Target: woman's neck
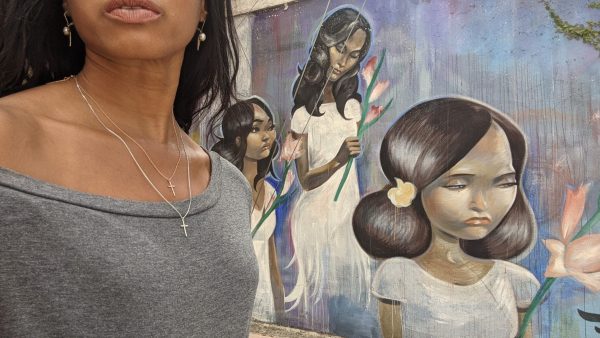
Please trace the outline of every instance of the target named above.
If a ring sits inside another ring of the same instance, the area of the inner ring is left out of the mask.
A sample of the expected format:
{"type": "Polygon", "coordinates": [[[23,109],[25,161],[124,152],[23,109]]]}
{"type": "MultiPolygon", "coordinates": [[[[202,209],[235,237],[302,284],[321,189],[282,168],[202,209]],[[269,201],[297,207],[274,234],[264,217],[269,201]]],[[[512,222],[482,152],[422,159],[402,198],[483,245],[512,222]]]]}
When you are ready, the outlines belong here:
{"type": "Polygon", "coordinates": [[[256,190],[254,186],[254,182],[255,178],[258,174],[258,161],[249,159],[248,158],[244,158],[243,170],[242,171],[243,174],[251,186],[254,192],[256,190]]]}
{"type": "Polygon", "coordinates": [[[487,274],[494,265],[493,260],[483,260],[467,255],[460,247],[460,239],[432,228],[432,238],[431,245],[425,253],[418,257],[414,258],[418,265],[431,275],[446,282],[458,285],[470,285],[479,281],[487,274]]]}
{"type": "Polygon", "coordinates": [[[436,229],[432,226],[432,235],[430,247],[428,249],[421,257],[429,261],[433,261],[453,265],[453,264],[460,265],[472,260],[473,258],[465,253],[460,246],[460,240],[456,237],[436,229]]]}
{"type": "Polygon", "coordinates": [[[333,83],[329,81],[328,81],[325,87],[324,86],[323,97],[323,103],[328,103],[335,102],[335,98],[333,94],[333,83]]]}
{"type": "Polygon", "coordinates": [[[78,80],[84,90],[97,101],[100,106],[120,128],[124,130],[131,136],[139,140],[166,143],[173,140],[172,117],[172,111],[179,80],[180,71],[183,60],[183,54],[173,56],[163,60],[111,60],[92,52],[87,51],[84,69],[78,74],[78,80]]]}

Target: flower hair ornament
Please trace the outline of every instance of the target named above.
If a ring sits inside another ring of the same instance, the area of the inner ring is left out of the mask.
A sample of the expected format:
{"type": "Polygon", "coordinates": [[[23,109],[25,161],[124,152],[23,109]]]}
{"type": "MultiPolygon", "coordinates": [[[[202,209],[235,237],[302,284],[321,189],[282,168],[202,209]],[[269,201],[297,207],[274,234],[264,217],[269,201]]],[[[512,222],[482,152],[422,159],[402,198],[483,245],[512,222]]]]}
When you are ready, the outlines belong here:
{"type": "Polygon", "coordinates": [[[394,187],[389,190],[387,195],[390,200],[392,204],[398,208],[402,208],[410,206],[416,195],[417,190],[414,184],[410,182],[405,182],[398,178],[395,178],[396,182],[396,187],[394,187]]]}

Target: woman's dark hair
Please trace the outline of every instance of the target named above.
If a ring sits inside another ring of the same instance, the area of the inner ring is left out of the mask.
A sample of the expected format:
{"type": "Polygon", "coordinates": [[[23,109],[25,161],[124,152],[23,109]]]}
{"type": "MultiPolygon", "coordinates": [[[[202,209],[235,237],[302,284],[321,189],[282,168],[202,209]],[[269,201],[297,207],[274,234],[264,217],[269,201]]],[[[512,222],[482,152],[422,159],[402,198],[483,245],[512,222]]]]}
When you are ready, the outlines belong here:
{"type": "MultiPolygon", "coordinates": [[[[62,32],[65,22],[63,14],[62,0],[2,0],[0,4],[0,97],[34,87],[78,73],[83,67],[85,56],[85,46],[76,32],[76,27],[72,27],[72,47],[68,47],[67,40],[62,32]]],[[[209,121],[211,131],[222,112],[229,106],[235,90],[235,79],[238,69],[239,61],[236,36],[230,0],[206,0],[207,19],[203,29],[209,39],[202,43],[199,51],[196,50],[196,38],[192,39],[186,48],[174,105],[175,116],[178,123],[188,133],[193,120],[206,117],[209,107],[213,107],[216,112],[209,121]]]]}
{"type": "Polygon", "coordinates": [[[503,114],[488,106],[470,99],[449,97],[430,100],[414,106],[395,122],[385,135],[381,146],[380,159],[384,174],[390,182],[395,182],[395,178],[414,183],[417,189],[417,195],[410,206],[405,208],[396,208],[386,196],[391,184],[382,190],[368,195],[361,200],[353,215],[353,226],[355,234],[362,248],[373,257],[379,258],[402,257],[415,257],[425,252],[431,241],[431,226],[422,205],[420,191],[454,166],[472,149],[487,132],[494,121],[505,133],[510,145],[513,166],[516,172],[517,194],[513,205],[496,229],[480,240],[460,240],[461,248],[469,255],[481,258],[508,259],[523,253],[533,245],[537,231],[534,217],[528,202],[522,190],[521,181],[527,154],[525,137],[516,124],[503,114]]]}
{"type": "Polygon", "coordinates": [[[292,114],[300,107],[305,106],[309,114],[316,116],[322,116],[318,109],[322,103],[321,93],[327,81],[327,74],[330,67],[329,54],[329,48],[345,42],[348,38],[358,30],[363,30],[366,34],[366,40],[360,51],[358,61],[354,67],[348,71],[333,84],[333,94],[338,112],[345,118],[344,113],[345,104],[349,99],[354,98],[360,101],[362,97],[357,93],[358,87],[358,74],[360,67],[360,63],[365,57],[370,47],[371,39],[371,28],[367,19],[352,7],[344,7],[336,10],[325,19],[315,38],[316,40],[310,54],[308,62],[303,67],[298,69],[299,74],[293,85],[294,103],[292,114]]]}
{"type": "MultiPolygon", "coordinates": [[[[249,98],[249,99],[237,102],[227,109],[223,117],[222,124],[222,131],[223,135],[222,139],[213,146],[212,150],[216,152],[236,166],[242,172],[247,146],[247,138],[253,128],[254,116],[254,105],[260,107],[273,122],[273,115],[270,109],[264,100],[256,96],[249,98]],[[239,138],[239,144],[235,141],[239,138]]],[[[254,180],[254,187],[269,172],[275,176],[271,162],[278,152],[278,143],[274,141],[268,157],[258,161],[257,168],[258,173],[254,180]]]]}

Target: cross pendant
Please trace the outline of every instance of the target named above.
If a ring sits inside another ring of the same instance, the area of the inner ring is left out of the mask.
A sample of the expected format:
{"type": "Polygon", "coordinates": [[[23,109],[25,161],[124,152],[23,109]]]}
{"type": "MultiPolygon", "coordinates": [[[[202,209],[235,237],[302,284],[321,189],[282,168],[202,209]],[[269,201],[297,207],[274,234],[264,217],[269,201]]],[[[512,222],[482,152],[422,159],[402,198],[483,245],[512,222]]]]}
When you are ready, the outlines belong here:
{"type": "Polygon", "coordinates": [[[174,196],[175,196],[174,187],[175,187],[169,179],[169,183],[168,187],[171,188],[173,195],[174,196]]]}
{"type": "Polygon", "coordinates": [[[185,222],[184,220],[181,225],[182,229],[183,228],[185,236],[187,237],[187,233],[186,229],[188,226],[185,222]]]}

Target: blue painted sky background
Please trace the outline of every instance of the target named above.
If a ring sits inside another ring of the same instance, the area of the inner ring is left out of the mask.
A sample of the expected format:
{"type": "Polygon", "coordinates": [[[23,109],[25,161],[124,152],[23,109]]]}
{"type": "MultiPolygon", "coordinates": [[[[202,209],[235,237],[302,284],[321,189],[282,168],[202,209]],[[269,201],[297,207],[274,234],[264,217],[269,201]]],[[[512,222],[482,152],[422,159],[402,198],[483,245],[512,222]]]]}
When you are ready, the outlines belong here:
{"type": "MultiPolygon", "coordinates": [[[[391,111],[366,133],[363,143],[364,151],[358,162],[361,189],[364,194],[380,189],[386,182],[380,170],[378,157],[380,141],[388,127],[408,108],[421,100],[440,95],[465,95],[487,102],[514,118],[527,135],[530,154],[524,185],[538,222],[540,239],[556,237],[566,186],[583,182],[592,182],[585,219],[593,213],[600,190],[600,56],[598,51],[580,41],[570,40],[558,33],[542,4],[533,0],[480,1],[468,0],[441,1],[393,0],[367,0],[362,11],[371,21],[374,31],[371,55],[379,54],[385,47],[387,56],[380,78],[392,81],[391,89],[380,99],[381,104],[394,97],[394,105],[391,111]]],[[[298,66],[306,61],[313,34],[327,5],[326,0],[304,0],[287,6],[258,12],[254,18],[251,56],[253,93],[264,97],[278,114],[279,124],[289,123],[292,100],[291,86],[298,66]]],[[[584,322],[576,314],[577,308],[600,313],[600,297],[589,292],[571,279],[558,282],[535,318],[536,333],[542,337],[591,337],[596,335],[593,326],[584,322]]],[[[581,23],[590,20],[600,21],[600,10],[587,9],[588,0],[551,1],[556,11],[567,21],[581,23]]],[[[278,211],[277,243],[280,256],[280,266],[285,266],[291,258],[287,214],[293,203],[278,211]]],[[[532,253],[519,263],[529,268],[541,281],[548,257],[546,250],[539,241],[532,253]]],[[[361,9],[364,0],[351,1],[331,1],[329,9],[348,4],[361,9]]],[[[283,270],[285,282],[290,283],[295,277],[293,269],[283,270]]]]}

